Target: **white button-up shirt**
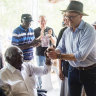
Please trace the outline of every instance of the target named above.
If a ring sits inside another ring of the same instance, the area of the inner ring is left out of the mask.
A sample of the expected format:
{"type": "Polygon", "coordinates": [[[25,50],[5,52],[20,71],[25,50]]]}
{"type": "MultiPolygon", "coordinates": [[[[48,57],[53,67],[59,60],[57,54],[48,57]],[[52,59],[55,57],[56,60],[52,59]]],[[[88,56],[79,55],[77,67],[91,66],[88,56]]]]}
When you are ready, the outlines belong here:
{"type": "Polygon", "coordinates": [[[45,64],[44,68],[40,67],[36,67],[31,65],[33,64],[24,63],[22,66],[22,70],[20,71],[15,68],[9,64],[2,69],[0,71],[0,79],[4,81],[6,83],[10,84],[12,88],[12,92],[13,96],[37,96],[36,83],[36,77],[34,76],[39,75],[39,76],[45,74],[46,74],[51,70],[51,66],[46,66],[45,64]]]}

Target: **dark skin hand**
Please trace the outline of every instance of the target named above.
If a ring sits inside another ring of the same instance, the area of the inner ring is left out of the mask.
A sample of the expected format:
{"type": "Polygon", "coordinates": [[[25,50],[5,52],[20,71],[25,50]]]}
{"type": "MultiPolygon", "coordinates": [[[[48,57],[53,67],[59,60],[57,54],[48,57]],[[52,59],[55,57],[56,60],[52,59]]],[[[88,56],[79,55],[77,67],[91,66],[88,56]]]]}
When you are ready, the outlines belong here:
{"type": "Polygon", "coordinates": [[[26,49],[32,47],[37,47],[41,45],[41,40],[39,39],[34,39],[31,43],[19,46],[18,46],[21,50],[26,49]]]}

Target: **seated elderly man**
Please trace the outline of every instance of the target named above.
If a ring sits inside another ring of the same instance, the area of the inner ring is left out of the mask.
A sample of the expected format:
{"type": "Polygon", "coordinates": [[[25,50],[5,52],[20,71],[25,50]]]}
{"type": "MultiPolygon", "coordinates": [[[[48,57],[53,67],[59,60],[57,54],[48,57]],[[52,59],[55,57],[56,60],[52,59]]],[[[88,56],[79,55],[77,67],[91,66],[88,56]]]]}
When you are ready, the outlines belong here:
{"type": "Polygon", "coordinates": [[[0,79],[4,82],[10,84],[12,89],[12,95],[15,96],[37,96],[37,91],[35,87],[36,85],[36,80],[35,76],[37,75],[41,75],[40,76],[48,73],[51,69],[51,62],[49,58],[47,57],[45,66],[43,67],[36,67],[31,65],[33,64],[29,64],[27,63],[26,65],[26,62],[23,62],[23,54],[21,50],[17,47],[16,46],[12,46],[8,48],[5,53],[5,58],[8,63],[5,67],[0,70],[0,79]]]}

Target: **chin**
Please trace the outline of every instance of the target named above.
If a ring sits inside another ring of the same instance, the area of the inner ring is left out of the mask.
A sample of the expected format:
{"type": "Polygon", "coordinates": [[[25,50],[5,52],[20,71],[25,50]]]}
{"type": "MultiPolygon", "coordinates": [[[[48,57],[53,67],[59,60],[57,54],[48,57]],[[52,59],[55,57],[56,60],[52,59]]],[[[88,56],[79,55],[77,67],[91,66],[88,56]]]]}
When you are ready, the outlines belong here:
{"type": "Polygon", "coordinates": [[[23,62],[23,61],[21,61],[20,63],[22,66],[23,62]]]}
{"type": "Polygon", "coordinates": [[[17,64],[22,65],[23,63],[23,61],[19,61],[19,63],[17,64]]]}

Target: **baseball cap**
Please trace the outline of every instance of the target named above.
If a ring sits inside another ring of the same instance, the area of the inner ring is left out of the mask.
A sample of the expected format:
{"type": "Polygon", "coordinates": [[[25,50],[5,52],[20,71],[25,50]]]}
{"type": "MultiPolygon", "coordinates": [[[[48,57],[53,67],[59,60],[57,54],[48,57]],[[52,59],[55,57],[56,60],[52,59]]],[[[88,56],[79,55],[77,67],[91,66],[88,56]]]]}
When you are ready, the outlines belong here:
{"type": "Polygon", "coordinates": [[[32,18],[33,17],[29,14],[22,14],[21,19],[21,20],[24,19],[26,21],[30,21],[28,22],[33,21],[32,18]]]}

